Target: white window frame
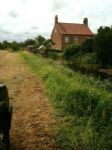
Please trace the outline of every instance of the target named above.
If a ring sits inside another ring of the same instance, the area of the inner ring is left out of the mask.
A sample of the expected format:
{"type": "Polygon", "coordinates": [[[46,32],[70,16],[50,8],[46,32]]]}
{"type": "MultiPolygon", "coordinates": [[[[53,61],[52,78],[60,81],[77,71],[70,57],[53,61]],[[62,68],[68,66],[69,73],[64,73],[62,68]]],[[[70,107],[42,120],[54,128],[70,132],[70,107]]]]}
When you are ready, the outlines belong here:
{"type": "Polygon", "coordinates": [[[65,39],[65,43],[69,43],[69,36],[65,36],[64,41],[65,39]]]}

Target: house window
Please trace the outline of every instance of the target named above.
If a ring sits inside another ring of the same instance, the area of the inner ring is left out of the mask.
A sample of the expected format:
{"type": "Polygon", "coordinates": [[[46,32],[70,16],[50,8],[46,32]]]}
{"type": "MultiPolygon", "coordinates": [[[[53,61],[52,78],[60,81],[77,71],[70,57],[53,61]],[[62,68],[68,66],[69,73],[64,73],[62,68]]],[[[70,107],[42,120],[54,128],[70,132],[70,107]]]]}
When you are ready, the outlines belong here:
{"type": "Polygon", "coordinates": [[[75,42],[79,42],[77,41],[79,40],[77,36],[75,36],[74,39],[75,42]]]}
{"type": "Polygon", "coordinates": [[[65,36],[65,43],[69,43],[69,37],[67,36],[65,36]]]}

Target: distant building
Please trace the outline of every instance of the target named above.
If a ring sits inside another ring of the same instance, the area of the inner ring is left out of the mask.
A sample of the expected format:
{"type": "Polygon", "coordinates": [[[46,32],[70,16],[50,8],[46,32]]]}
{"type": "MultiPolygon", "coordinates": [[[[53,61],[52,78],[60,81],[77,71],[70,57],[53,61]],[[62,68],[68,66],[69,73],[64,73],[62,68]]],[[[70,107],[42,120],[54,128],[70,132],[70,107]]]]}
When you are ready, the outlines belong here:
{"type": "Polygon", "coordinates": [[[88,24],[88,20],[89,19],[85,18],[84,17],[83,24],[71,23],[64,23],[58,22],[58,17],[56,14],[55,18],[55,22],[54,27],[52,31],[51,38],[54,44],[53,46],[52,44],[52,49],[61,50],[63,50],[67,45],[75,43],[80,43],[80,44],[84,42],[86,39],[91,38],[94,36],[93,32],[89,29],[88,24]]]}

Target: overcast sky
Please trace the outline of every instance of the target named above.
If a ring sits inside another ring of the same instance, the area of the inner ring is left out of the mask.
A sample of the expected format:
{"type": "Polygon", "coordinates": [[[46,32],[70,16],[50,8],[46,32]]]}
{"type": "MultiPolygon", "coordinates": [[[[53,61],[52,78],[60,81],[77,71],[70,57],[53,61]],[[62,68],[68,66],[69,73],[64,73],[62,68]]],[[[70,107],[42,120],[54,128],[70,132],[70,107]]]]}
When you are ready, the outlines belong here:
{"type": "Polygon", "coordinates": [[[108,26],[112,25],[112,0],[0,0],[0,41],[5,40],[13,41],[12,40],[22,41],[28,38],[33,38],[38,35],[40,34],[46,37],[47,38],[49,38],[54,24],[54,17],[57,13],[60,22],[82,23],[84,17],[88,17],[89,22],[89,26],[94,33],[95,33],[100,26],[108,26]]]}

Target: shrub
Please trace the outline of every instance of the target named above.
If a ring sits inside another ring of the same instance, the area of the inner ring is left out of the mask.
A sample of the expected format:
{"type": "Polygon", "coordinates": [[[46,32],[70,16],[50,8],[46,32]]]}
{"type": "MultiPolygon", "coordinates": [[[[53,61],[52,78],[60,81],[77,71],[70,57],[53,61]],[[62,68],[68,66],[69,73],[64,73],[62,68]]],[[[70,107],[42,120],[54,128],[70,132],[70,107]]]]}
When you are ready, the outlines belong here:
{"type": "Polygon", "coordinates": [[[50,51],[49,53],[49,57],[53,59],[56,59],[57,57],[57,53],[53,51],[50,51]]]}
{"type": "Polygon", "coordinates": [[[73,59],[75,55],[76,56],[80,51],[80,45],[73,44],[68,46],[64,49],[63,58],[68,61],[69,61],[73,59]]]}
{"type": "Polygon", "coordinates": [[[11,47],[13,51],[19,51],[20,50],[20,46],[19,45],[16,41],[14,41],[11,43],[11,47]]]}
{"type": "Polygon", "coordinates": [[[80,56],[75,59],[75,63],[76,61],[78,65],[81,64],[79,65],[84,65],[97,64],[97,58],[96,53],[84,53],[86,54],[81,54],[80,56]]]}
{"type": "Polygon", "coordinates": [[[84,42],[82,43],[81,48],[81,53],[84,53],[82,54],[86,53],[90,53],[94,51],[93,47],[94,43],[94,39],[93,38],[89,38],[91,39],[88,39],[84,42]]]}
{"type": "Polygon", "coordinates": [[[101,62],[101,65],[105,67],[105,66],[112,65],[112,27],[100,27],[98,30],[98,34],[96,35],[95,40],[96,51],[99,62],[100,64],[101,62]]]}

